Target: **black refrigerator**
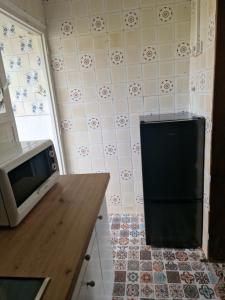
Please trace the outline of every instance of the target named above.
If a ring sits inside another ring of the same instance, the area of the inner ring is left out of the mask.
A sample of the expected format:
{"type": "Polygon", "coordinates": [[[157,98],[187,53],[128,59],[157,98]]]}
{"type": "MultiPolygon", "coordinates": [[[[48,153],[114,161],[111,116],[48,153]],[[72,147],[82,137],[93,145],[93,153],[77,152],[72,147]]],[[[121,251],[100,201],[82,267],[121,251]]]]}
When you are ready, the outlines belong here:
{"type": "Polygon", "coordinates": [[[144,201],[146,240],[147,244],[157,247],[190,248],[196,248],[202,245],[203,200],[204,157],[205,121],[203,117],[199,117],[188,113],[180,113],[176,114],[170,114],[146,116],[140,117],[141,148],[144,201]]]}

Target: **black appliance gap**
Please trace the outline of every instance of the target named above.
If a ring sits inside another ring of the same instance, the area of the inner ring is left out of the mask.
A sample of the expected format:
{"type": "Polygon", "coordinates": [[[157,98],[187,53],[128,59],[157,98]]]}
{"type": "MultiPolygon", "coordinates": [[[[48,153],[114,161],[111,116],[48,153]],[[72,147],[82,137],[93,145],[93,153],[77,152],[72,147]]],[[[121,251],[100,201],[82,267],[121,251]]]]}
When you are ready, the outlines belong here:
{"type": "Polygon", "coordinates": [[[203,117],[199,117],[188,113],[179,113],[175,114],[167,114],[146,116],[140,117],[141,149],[143,182],[146,240],[147,244],[159,247],[190,248],[196,248],[202,245],[203,200],[204,157],[205,121],[203,117]]]}

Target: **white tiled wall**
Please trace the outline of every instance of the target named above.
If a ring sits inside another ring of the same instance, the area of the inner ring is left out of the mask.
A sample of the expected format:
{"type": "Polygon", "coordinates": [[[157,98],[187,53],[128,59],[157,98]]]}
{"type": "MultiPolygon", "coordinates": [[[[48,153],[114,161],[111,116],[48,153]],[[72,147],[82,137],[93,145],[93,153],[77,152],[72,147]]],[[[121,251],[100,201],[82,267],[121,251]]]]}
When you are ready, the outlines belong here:
{"type": "MultiPolygon", "coordinates": [[[[215,0],[201,0],[200,5],[201,12],[200,21],[200,36],[203,43],[203,50],[202,54],[196,57],[191,57],[190,62],[190,93],[191,111],[194,113],[205,116],[206,120],[206,127],[205,160],[204,189],[204,213],[203,236],[203,249],[205,253],[207,253],[208,233],[208,221],[209,205],[210,183],[210,163],[211,141],[212,118],[213,96],[214,65],[215,63],[215,36],[216,2],[215,0]]],[[[193,32],[191,32],[191,37],[192,39],[193,32]]]]}
{"type": "Polygon", "coordinates": [[[9,85],[9,89],[12,106],[16,122],[19,138],[21,141],[49,138],[54,139],[49,108],[49,94],[48,81],[46,75],[41,39],[40,35],[29,32],[10,19],[1,15],[0,28],[0,49],[4,65],[4,68],[9,85]]]}
{"type": "Polygon", "coordinates": [[[13,110],[16,117],[28,115],[41,115],[49,113],[48,100],[49,97],[46,76],[44,70],[44,59],[42,55],[42,50],[41,39],[39,35],[30,34],[24,29],[20,27],[9,19],[1,15],[0,28],[0,49],[8,82],[9,82],[9,88],[13,110]]]}
{"type": "Polygon", "coordinates": [[[189,110],[189,104],[190,6],[190,1],[152,0],[74,0],[52,0],[44,1],[50,48],[58,103],[60,110],[67,162],[70,173],[99,172],[111,172],[111,178],[106,197],[110,210],[115,211],[133,212],[143,208],[139,131],[139,116],[143,114],[171,112],[189,110]]]}
{"type": "MultiPolygon", "coordinates": [[[[29,1],[31,0],[3,0],[1,4],[1,5],[5,3],[5,4],[10,5],[8,4],[12,3],[18,8],[23,10],[44,24],[44,14],[42,2],[41,0],[29,1]]],[[[8,142],[12,142],[14,139],[14,135],[12,129],[12,124],[4,124],[4,126],[2,122],[0,130],[0,144],[8,142]]]]}

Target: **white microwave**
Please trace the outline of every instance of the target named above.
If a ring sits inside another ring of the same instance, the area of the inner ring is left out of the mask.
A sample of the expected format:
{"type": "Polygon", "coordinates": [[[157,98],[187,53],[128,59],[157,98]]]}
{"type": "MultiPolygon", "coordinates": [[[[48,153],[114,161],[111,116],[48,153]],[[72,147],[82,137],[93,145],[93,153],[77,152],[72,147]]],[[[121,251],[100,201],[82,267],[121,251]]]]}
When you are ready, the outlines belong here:
{"type": "Polygon", "coordinates": [[[23,142],[2,148],[0,152],[0,226],[8,226],[13,227],[18,225],[31,210],[41,199],[54,184],[59,173],[57,159],[52,141],[48,140],[43,140],[41,141],[23,142]]]}

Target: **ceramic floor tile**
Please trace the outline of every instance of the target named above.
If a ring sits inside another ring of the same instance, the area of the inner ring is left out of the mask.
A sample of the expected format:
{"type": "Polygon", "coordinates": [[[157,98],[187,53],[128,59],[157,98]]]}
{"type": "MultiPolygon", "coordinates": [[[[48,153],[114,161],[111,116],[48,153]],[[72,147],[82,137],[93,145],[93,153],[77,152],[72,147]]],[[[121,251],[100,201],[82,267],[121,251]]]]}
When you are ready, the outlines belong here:
{"type": "Polygon", "coordinates": [[[174,298],[183,298],[184,296],[183,286],[180,284],[170,284],[168,285],[169,289],[169,295],[174,298]]]}
{"type": "Polygon", "coordinates": [[[124,296],[125,294],[125,283],[114,283],[113,294],[113,296],[124,296]]]}
{"type": "Polygon", "coordinates": [[[142,215],[118,215],[110,215],[110,226],[111,230],[115,273],[115,280],[112,300],[150,300],[154,299],[158,300],[205,299],[221,299],[225,300],[225,264],[212,264],[201,261],[205,258],[201,249],[171,249],[152,247],[145,242],[144,223],[144,219],[142,215]]]}
{"type": "Polygon", "coordinates": [[[183,285],[184,293],[186,298],[199,298],[199,294],[198,289],[196,285],[191,285],[191,284],[189,285],[183,285]]]}
{"type": "Polygon", "coordinates": [[[129,260],[128,263],[128,270],[138,271],[139,269],[139,261],[135,260],[137,261],[131,260],[129,260]]]}
{"type": "Polygon", "coordinates": [[[140,270],[145,271],[152,271],[152,262],[150,261],[140,261],[140,270]]]}
{"type": "Polygon", "coordinates": [[[154,272],[153,275],[154,273],[153,277],[154,275],[154,283],[157,284],[162,284],[167,283],[167,278],[165,273],[163,272],[154,272]]]}
{"type": "Polygon", "coordinates": [[[154,294],[154,286],[149,284],[141,284],[140,292],[142,297],[145,297],[145,299],[148,298],[149,300],[149,297],[153,298],[154,294]]]}
{"type": "Polygon", "coordinates": [[[126,271],[115,271],[115,282],[126,282],[126,271]]]}
{"type": "Polygon", "coordinates": [[[141,250],[140,253],[140,259],[143,260],[151,260],[151,252],[146,250],[141,250]]]}
{"type": "Polygon", "coordinates": [[[180,273],[180,278],[182,282],[183,283],[190,284],[195,283],[195,276],[193,275],[194,274],[188,271],[185,271],[180,273]]]}
{"type": "Polygon", "coordinates": [[[152,283],[153,283],[153,277],[152,272],[140,272],[140,282],[143,283],[147,284],[152,283]]]}
{"type": "Polygon", "coordinates": [[[156,284],[155,287],[155,294],[156,298],[165,298],[169,297],[168,285],[166,284],[159,284],[161,285],[156,284]]]}
{"type": "Polygon", "coordinates": [[[209,284],[210,282],[209,278],[207,274],[208,273],[202,272],[195,272],[194,276],[195,274],[195,277],[196,283],[201,284],[209,284]]]}
{"type": "Polygon", "coordinates": [[[127,281],[130,282],[135,283],[139,281],[139,273],[137,272],[127,272],[127,281]]]}
{"type": "Polygon", "coordinates": [[[180,276],[178,271],[167,271],[166,273],[167,275],[168,283],[180,283],[181,281],[180,276]]]}
{"type": "Polygon", "coordinates": [[[135,297],[139,296],[139,284],[132,284],[128,283],[126,289],[126,295],[129,296],[137,296],[135,297]]]}

